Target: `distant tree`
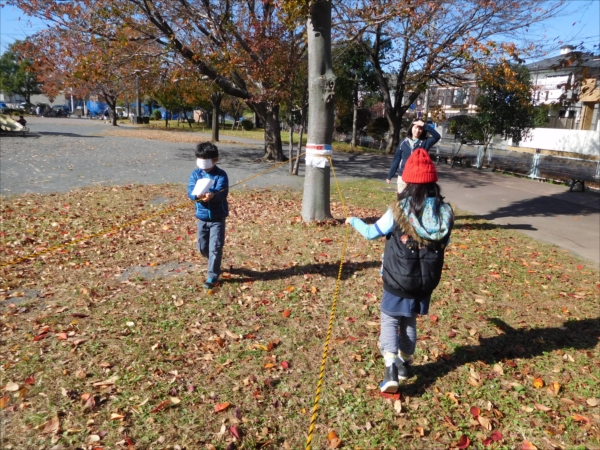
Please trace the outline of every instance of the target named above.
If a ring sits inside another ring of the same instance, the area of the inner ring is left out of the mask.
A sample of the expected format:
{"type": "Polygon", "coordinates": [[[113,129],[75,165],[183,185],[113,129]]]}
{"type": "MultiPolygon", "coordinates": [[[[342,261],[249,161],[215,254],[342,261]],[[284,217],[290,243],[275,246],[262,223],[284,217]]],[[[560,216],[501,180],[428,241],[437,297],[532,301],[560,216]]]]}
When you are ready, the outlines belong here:
{"type": "Polygon", "coordinates": [[[345,123],[350,122],[352,132],[351,147],[355,148],[356,144],[357,129],[362,128],[367,125],[369,119],[368,115],[363,114],[364,122],[359,124],[359,110],[363,103],[363,99],[379,92],[378,82],[372,65],[358,43],[351,42],[336,47],[333,54],[334,68],[336,75],[336,107],[338,124],[345,128],[345,123]]]}
{"type": "Polygon", "coordinates": [[[532,103],[532,85],[529,72],[525,66],[511,64],[505,61],[492,67],[485,67],[481,69],[478,84],[480,92],[475,102],[478,108],[476,116],[479,129],[483,137],[484,145],[484,156],[494,135],[500,134],[505,138],[512,138],[513,142],[520,142],[530,128],[534,127],[534,107],[532,103]]]}
{"type": "Polygon", "coordinates": [[[15,41],[0,57],[0,88],[4,93],[11,94],[15,94],[24,97],[27,103],[31,103],[31,95],[41,94],[41,84],[34,69],[32,60],[26,57],[18,48],[22,41],[15,41]]]}
{"type": "Polygon", "coordinates": [[[550,122],[549,115],[550,111],[552,110],[552,106],[547,104],[541,104],[534,107],[534,128],[547,128],[550,122]]]}

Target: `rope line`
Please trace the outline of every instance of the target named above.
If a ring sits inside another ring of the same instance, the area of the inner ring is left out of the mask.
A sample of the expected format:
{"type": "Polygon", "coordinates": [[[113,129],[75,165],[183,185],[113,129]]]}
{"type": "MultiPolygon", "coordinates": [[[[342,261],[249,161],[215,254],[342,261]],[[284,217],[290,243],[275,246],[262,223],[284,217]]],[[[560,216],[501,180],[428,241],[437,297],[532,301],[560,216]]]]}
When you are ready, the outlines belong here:
{"type": "MultiPolygon", "coordinates": [[[[189,200],[180,204],[167,208],[155,213],[148,214],[125,223],[101,230],[101,231],[78,238],[65,243],[59,244],[49,248],[28,254],[24,256],[16,258],[10,261],[0,263],[0,267],[12,266],[27,260],[34,259],[42,255],[79,244],[90,239],[115,232],[132,225],[161,216],[168,213],[181,209],[189,205],[189,200]]],[[[236,183],[228,187],[229,190],[234,187],[262,175],[283,165],[289,163],[289,160],[277,164],[269,168],[236,183]]],[[[291,159],[293,160],[299,158],[305,154],[302,153],[291,159]]],[[[222,192],[227,189],[222,189],[216,193],[222,192]]],[[[198,202],[198,200],[192,202],[198,202]]]]}
{"type": "MultiPolygon", "coordinates": [[[[345,233],[338,273],[330,315],[329,323],[324,347],[321,365],[314,402],[313,410],[306,443],[305,450],[311,450],[312,441],[313,435],[317,420],[319,409],[319,405],[322,388],[325,372],[330,340],[332,333],[340,287],[347,244],[350,227],[345,227],[345,233]]],[[[346,217],[347,217],[347,212],[345,204],[337,178],[331,157],[328,157],[342,206],[346,217]]]]}

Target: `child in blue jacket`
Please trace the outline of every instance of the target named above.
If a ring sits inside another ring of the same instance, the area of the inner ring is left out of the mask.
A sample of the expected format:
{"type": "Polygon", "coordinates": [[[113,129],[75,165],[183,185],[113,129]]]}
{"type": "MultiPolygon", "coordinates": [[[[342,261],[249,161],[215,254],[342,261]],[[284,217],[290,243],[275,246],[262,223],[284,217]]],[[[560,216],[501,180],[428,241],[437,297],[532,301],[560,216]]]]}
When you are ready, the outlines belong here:
{"type": "Polygon", "coordinates": [[[410,126],[405,139],[401,141],[396,150],[386,181],[389,184],[394,175],[398,172],[398,192],[402,192],[406,184],[402,179],[402,175],[407,161],[416,148],[422,148],[428,150],[441,139],[440,134],[436,132],[434,127],[425,123],[421,120],[415,120],[410,126]]]}
{"type": "Polygon", "coordinates": [[[218,279],[221,273],[222,254],[225,238],[225,224],[228,213],[228,204],[227,199],[229,186],[228,177],[225,171],[216,166],[219,156],[217,147],[208,141],[197,144],[195,152],[198,168],[191,173],[188,184],[188,197],[195,202],[195,213],[197,220],[197,247],[201,254],[208,259],[208,267],[207,278],[203,285],[205,289],[210,289],[218,285],[218,279]],[[200,197],[192,194],[198,180],[203,178],[211,178],[214,183],[208,191],[200,197]]]}

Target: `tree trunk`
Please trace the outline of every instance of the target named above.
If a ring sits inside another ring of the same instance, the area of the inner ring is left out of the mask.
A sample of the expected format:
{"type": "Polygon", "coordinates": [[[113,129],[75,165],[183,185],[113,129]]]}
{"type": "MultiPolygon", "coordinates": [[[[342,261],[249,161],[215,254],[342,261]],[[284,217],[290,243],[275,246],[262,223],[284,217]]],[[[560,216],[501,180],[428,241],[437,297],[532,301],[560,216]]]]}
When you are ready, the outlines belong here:
{"type": "Polygon", "coordinates": [[[326,158],[332,156],[332,139],[334,120],[334,106],[335,76],[333,72],[331,52],[331,1],[318,1],[311,4],[307,26],[308,44],[308,65],[309,85],[308,140],[306,148],[306,168],[302,212],[302,217],[305,222],[323,220],[331,218],[330,205],[330,161],[326,158]]]}
{"type": "Polygon", "coordinates": [[[266,160],[287,161],[287,157],[283,154],[281,136],[281,129],[279,119],[279,105],[272,105],[265,102],[254,103],[254,102],[247,101],[246,103],[258,118],[260,122],[264,123],[265,153],[263,158],[266,160]]]}
{"type": "Polygon", "coordinates": [[[356,146],[357,120],[358,116],[358,79],[357,81],[358,76],[356,76],[353,92],[353,115],[352,130],[351,149],[354,149],[356,146]]]}
{"type": "Polygon", "coordinates": [[[293,174],[297,176],[299,171],[300,159],[300,155],[302,154],[303,136],[305,128],[307,111],[308,105],[307,103],[308,99],[308,85],[306,81],[302,102],[302,106],[300,123],[300,127],[299,140],[297,154],[298,156],[295,162],[294,167],[293,174]]]}
{"type": "Polygon", "coordinates": [[[168,129],[169,123],[169,118],[170,110],[166,109],[165,114],[165,127],[167,127],[168,129]]]}
{"type": "Polygon", "coordinates": [[[219,126],[220,106],[223,96],[222,92],[211,93],[211,102],[213,107],[212,118],[212,133],[211,142],[219,142],[219,126]]]}
{"type": "Polygon", "coordinates": [[[294,160],[293,151],[294,146],[293,143],[293,139],[294,129],[293,131],[294,124],[292,110],[292,104],[290,100],[289,109],[289,123],[288,121],[289,127],[289,156],[288,154],[289,162],[289,172],[291,176],[293,173],[294,160]]]}

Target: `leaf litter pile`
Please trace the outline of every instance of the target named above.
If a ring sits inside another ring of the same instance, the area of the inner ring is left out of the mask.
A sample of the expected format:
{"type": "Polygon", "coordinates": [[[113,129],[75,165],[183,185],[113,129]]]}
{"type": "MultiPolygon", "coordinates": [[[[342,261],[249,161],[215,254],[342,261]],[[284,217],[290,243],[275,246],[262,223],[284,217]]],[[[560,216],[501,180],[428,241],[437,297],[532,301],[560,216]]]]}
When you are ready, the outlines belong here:
{"type": "MultiPolygon", "coordinates": [[[[1,207],[2,263],[77,239],[75,244],[18,264],[1,267],[0,313],[2,381],[0,396],[4,449],[118,448],[137,449],[299,449],[305,444],[345,233],[342,219],[306,226],[300,221],[301,193],[279,189],[231,192],[221,285],[209,291],[200,288],[206,276],[206,262],[195,249],[196,226],[191,203],[168,214],[141,221],[99,237],[84,237],[186,201],[184,186],[136,186],[88,188],[63,194],[4,197],[1,207]]],[[[413,376],[401,386],[401,395],[380,395],[378,388],[384,367],[377,348],[381,286],[379,271],[384,239],[368,242],[352,229],[349,237],[313,448],[392,449],[397,448],[590,449],[599,447],[600,410],[598,406],[600,370],[598,300],[600,289],[598,272],[564,251],[459,212],[441,284],[434,293],[430,316],[419,318],[419,335],[413,376]]],[[[377,182],[343,183],[349,214],[373,221],[383,213],[393,194],[382,192],[377,182]]],[[[344,219],[341,203],[332,197],[332,215],[344,219]]]]}

